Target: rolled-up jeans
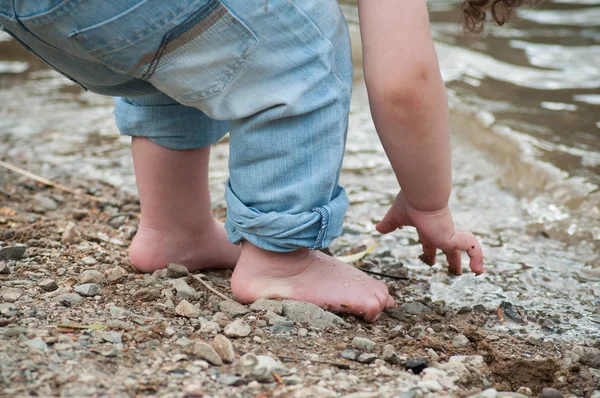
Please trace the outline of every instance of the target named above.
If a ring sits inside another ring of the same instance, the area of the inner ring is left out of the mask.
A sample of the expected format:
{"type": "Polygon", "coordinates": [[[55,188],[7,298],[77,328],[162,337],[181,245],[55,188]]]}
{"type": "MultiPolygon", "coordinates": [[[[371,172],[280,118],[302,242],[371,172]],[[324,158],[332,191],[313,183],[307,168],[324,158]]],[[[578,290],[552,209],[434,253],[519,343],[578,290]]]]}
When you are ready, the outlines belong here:
{"type": "Polygon", "coordinates": [[[117,126],[122,134],[144,137],[163,147],[180,150],[209,146],[230,132],[229,177],[225,197],[228,208],[226,227],[231,242],[238,243],[244,239],[263,249],[283,252],[305,247],[317,249],[326,247],[340,234],[348,201],[344,189],[338,184],[347,132],[352,80],[351,46],[346,22],[336,0],[84,0],[0,0],[0,24],[3,29],[56,70],[90,91],[115,97],[115,113],[117,126]]]}

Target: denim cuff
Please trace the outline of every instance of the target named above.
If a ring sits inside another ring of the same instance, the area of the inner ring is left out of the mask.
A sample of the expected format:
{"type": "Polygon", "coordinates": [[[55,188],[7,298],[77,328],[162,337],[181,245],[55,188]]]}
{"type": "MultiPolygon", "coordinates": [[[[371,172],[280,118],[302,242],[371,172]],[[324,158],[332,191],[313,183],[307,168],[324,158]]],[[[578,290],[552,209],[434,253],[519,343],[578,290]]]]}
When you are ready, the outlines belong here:
{"type": "Polygon", "coordinates": [[[243,238],[261,249],[278,252],[287,252],[306,247],[312,250],[325,248],[329,246],[333,240],[342,234],[343,224],[345,212],[348,206],[348,200],[345,190],[340,187],[336,190],[336,194],[328,204],[314,208],[309,211],[293,214],[282,212],[275,212],[263,213],[254,208],[245,206],[235,194],[228,181],[225,196],[228,208],[228,213],[225,225],[231,243],[238,244],[243,238]]]}

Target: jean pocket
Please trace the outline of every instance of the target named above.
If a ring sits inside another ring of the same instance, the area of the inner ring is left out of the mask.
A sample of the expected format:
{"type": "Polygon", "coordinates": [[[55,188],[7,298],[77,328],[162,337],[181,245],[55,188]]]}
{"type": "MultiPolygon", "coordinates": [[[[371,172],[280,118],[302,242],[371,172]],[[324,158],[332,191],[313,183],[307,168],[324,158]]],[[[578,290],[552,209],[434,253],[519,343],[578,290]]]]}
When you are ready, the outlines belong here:
{"type": "Polygon", "coordinates": [[[249,28],[218,0],[201,0],[173,2],[146,0],[100,23],[73,31],[69,36],[78,42],[92,57],[114,69],[140,79],[146,80],[178,102],[192,105],[199,100],[216,95],[223,91],[242,67],[259,40],[249,28]]]}

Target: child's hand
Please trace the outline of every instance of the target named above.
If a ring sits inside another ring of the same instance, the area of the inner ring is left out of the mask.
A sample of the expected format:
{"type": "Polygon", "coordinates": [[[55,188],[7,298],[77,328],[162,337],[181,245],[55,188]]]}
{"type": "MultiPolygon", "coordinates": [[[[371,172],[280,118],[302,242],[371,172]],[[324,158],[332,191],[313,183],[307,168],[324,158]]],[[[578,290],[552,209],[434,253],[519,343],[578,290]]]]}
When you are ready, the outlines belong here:
{"type": "Polygon", "coordinates": [[[453,221],[448,206],[436,212],[423,212],[410,207],[401,191],[396,198],[392,206],[383,219],[376,227],[379,232],[386,234],[404,226],[412,226],[416,227],[424,252],[421,258],[426,264],[431,265],[435,264],[436,251],[439,247],[445,254],[448,262],[448,272],[458,275],[462,274],[461,259],[461,251],[466,251],[470,258],[470,268],[476,274],[481,274],[483,270],[483,257],[481,247],[474,235],[466,230],[455,230],[453,221]]]}

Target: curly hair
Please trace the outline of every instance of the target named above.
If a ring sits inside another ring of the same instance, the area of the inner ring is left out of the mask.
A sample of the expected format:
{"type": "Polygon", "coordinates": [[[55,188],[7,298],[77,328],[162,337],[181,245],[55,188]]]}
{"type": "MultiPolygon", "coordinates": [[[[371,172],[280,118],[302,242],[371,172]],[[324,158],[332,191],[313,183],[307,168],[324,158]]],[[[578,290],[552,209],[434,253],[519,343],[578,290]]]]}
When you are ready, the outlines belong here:
{"type": "Polygon", "coordinates": [[[462,5],[461,9],[464,15],[464,26],[468,32],[478,33],[482,32],[484,23],[487,15],[486,11],[490,11],[495,22],[500,26],[504,25],[509,19],[514,9],[526,4],[530,6],[534,6],[544,0],[465,0],[462,5]]]}

